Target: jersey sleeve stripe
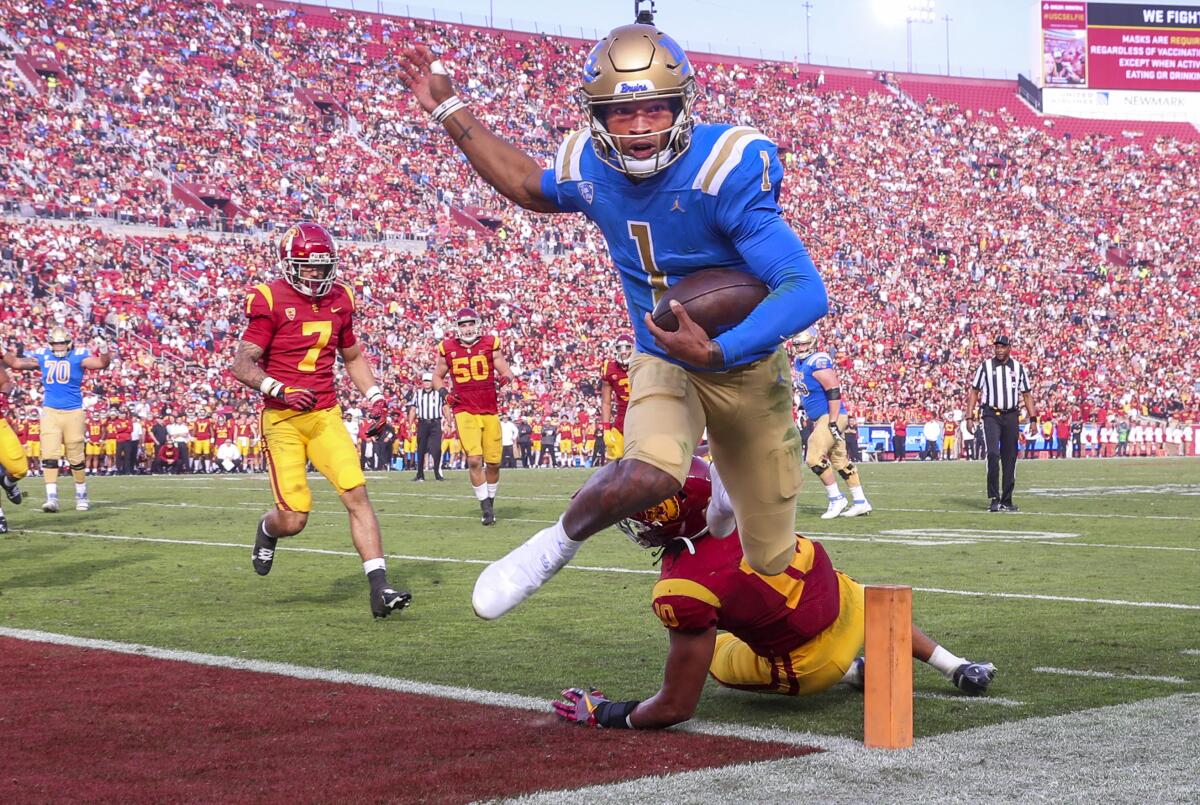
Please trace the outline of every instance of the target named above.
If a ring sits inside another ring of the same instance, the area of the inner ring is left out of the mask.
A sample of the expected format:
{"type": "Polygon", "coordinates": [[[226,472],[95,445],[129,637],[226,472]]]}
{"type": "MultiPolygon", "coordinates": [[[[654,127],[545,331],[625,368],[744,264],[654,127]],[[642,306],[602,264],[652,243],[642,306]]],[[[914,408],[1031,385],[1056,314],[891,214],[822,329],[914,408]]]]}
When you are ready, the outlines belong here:
{"type": "Polygon", "coordinates": [[[716,608],[721,608],[721,603],[718,597],[710,590],[697,582],[687,579],[662,579],[655,584],[652,595],[654,599],[670,596],[689,597],[707,603],[716,608]]]}
{"type": "Polygon", "coordinates": [[[580,166],[583,146],[587,141],[585,137],[586,129],[580,129],[567,137],[560,147],[556,156],[555,167],[556,179],[558,183],[581,180],[580,166]]]}
{"type": "Polygon", "coordinates": [[[255,286],[256,290],[261,293],[264,299],[267,303],[268,308],[273,311],[273,292],[267,284],[259,284],[255,286]]]}
{"type": "Polygon", "coordinates": [[[718,195],[725,179],[740,163],[746,147],[753,142],[758,141],[769,142],[768,138],[759,132],[752,130],[750,132],[732,139],[730,143],[730,153],[719,165],[709,181],[702,188],[703,192],[713,195],[718,195]]]}
{"type": "Polygon", "coordinates": [[[705,161],[701,166],[692,185],[693,189],[699,189],[706,193],[710,192],[711,184],[716,174],[728,160],[737,142],[744,138],[758,133],[754,128],[744,126],[731,128],[720,136],[713,145],[705,161]]]}

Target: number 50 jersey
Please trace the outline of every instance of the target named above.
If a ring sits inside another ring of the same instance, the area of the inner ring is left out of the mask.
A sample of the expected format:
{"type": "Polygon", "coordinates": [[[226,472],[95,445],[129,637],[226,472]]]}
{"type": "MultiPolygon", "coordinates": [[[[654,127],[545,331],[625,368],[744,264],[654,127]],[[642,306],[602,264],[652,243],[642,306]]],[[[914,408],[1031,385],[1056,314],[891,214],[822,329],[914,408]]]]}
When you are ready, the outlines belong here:
{"type": "Polygon", "coordinates": [[[501,348],[498,335],[483,335],[471,345],[462,345],[455,336],[444,339],[439,345],[439,354],[446,361],[457,401],[453,409],[454,413],[489,414],[498,415],[498,402],[495,370],[492,359],[493,353],[501,348]]]}
{"type": "MultiPolygon", "coordinates": [[[[328,294],[316,300],[299,293],[283,278],[255,286],[248,293],[245,312],[250,320],[241,338],[265,350],[259,363],[266,373],[285,385],[311,389],[317,396],[316,409],[332,408],[338,404],[335,387],[334,365],[337,351],[353,346],[358,342],[353,330],[354,296],[349,287],[337,282],[328,294]]],[[[263,396],[266,408],[283,409],[287,407],[279,398],[263,396]]]]}

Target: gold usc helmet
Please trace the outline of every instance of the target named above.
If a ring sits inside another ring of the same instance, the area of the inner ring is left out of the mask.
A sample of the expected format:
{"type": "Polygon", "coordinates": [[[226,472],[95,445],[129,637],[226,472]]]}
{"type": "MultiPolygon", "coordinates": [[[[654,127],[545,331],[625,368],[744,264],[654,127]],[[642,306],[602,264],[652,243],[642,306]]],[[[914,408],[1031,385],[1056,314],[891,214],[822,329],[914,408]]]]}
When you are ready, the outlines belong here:
{"type": "Polygon", "coordinates": [[[694,124],[693,109],[698,93],[694,71],[684,51],[675,41],[652,24],[635,23],[615,28],[594,46],[585,61],[581,86],[577,96],[586,114],[595,151],[600,159],[614,168],[634,177],[650,176],[664,169],[682,156],[689,147],[694,124]],[[647,100],[656,98],[670,99],[675,116],[671,128],[656,134],[667,134],[667,144],[652,157],[636,160],[623,154],[619,140],[629,135],[613,135],[607,130],[604,120],[605,107],[620,102],[647,100]]]}

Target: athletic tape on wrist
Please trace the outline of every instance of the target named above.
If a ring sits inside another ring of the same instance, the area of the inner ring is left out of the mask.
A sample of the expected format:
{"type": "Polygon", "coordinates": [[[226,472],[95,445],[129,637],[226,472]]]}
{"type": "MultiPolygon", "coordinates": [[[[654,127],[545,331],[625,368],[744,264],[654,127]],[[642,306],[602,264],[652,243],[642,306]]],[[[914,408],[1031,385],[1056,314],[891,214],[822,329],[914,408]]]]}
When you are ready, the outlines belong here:
{"type": "Polygon", "coordinates": [[[430,73],[436,75],[448,76],[448,72],[440,60],[433,60],[430,65],[430,73]]]}
{"type": "Polygon", "coordinates": [[[278,396],[282,388],[282,383],[269,376],[265,376],[260,385],[260,390],[264,395],[273,396],[278,396]]]}
{"type": "Polygon", "coordinates": [[[365,395],[368,402],[373,403],[380,399],[384,396],[381,389],[378,385],[374,385],[366,391],[365,395]]]}

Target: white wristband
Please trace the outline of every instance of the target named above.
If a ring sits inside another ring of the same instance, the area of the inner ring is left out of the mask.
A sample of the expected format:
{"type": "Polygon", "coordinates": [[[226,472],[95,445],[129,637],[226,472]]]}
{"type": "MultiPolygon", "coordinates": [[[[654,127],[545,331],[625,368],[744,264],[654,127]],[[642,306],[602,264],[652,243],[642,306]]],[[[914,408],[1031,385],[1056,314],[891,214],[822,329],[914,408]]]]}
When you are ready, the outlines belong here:
{"type": "Polygon", "coordinates": [[[443,123],[456,112],[466,107],[466,104],[457,96],[451,96],[436,107],[430,114],[434,121],[438,123],[443,123]]]}
{"type": "Polygon", "coordinates": [[[278,397],[284,385],[270,376],[265,376],[260,385],[260,390],[264,395],[278,397]]]}
{"type": "Polygon", "coordinates": [[[373,403],[384,396],[382,391],[378,385],[374,385],[368,389],[365,394],[368,402],[373,403]]]}

